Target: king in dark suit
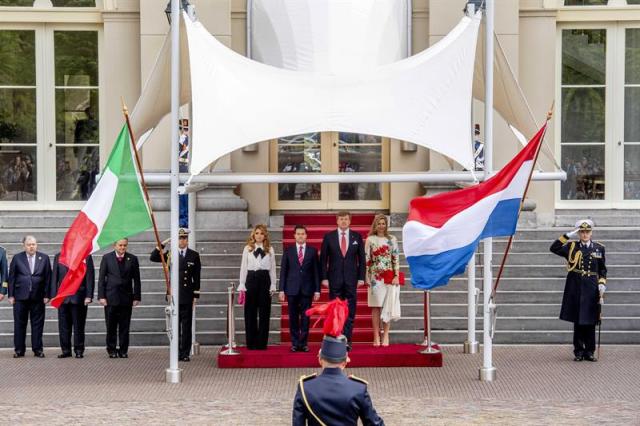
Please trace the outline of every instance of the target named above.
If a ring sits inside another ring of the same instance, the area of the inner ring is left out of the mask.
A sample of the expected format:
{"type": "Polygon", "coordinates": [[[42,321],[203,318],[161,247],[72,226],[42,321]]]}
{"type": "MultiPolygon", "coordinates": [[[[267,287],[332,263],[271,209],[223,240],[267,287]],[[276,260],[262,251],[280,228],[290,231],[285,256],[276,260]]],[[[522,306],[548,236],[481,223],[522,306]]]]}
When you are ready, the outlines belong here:
{"type": "Polygon", "coordinates": [[[329,299],[339,297],[348,301],[349,311],[348,321],[345,326],[344,333],[348,340],[348,347],[350,348],[352,336],[353,324],[356,312],[357,287],[364,285],[366,262],[363,239],[359,233],[350,230],[351,214],[347,212],[338,212],[337,217],[338,229],[326,234],[323,239],[320,256],[320,269],[322,284],[329,287],[329,299]]]}
{"type": "Polygon", "coordinates": [[[127,252],[128,239],[121,239],[114,244],[115,251],[103,255],[100,267],[98,285],[99,302],[105,307],[105,317],[107,329],[106,344],[108,353],[110,358],[128,358],[129,335],[132,307],[139,305],[141,298],[141,284],[138,258],[127,252]]]}
{"type": "Polygon", "coordinates": [[[49,302],[50,288],[51,268],[49,256],[37,250],[37,241],[35,237],[28,235],[23,238],[24,251],[15,255],[10,263],[8,294],[10,303],[13,304],[14,322],[14,334],[15,358],[24,356],[26,349],[26,331],[28,319],[31,318],[31,337],[32,349],[36,357],[44,358],[43,345],[43,332],[45,317],[45,304],[49,302]]]}
{"type": "MultiPolygon", "coordinates": [[[[60,345],[62,352],[57,358],[66,358],[71,357],[71,336],[73,329],[74,341],[73,346],[76,358],[83,358],[85,346],[85,328],[88,306],[92,301],[94,292],[95,278],[95,271],[93,259],[90,254],[86,259],[86,266],[87,270],[79,288],[73,296],[68,296],[63,302],[58,309],[58,324],[60,345]]],[[[60,252],[54,258],[51,281],[51,298],[55,297],[59,290],[60,286],[68,271],[67,267],[59,262],[60,252]]]]}
{"type": "MultiPolygon", "coordinates": [[[[193,308],[200,296],[200,284],[201,264],[200,257],[197,251],[188,248],[188,238],[189,230],[180,227],[178,234],[179,234],[179,273],[178,277],[179,287],[179,357],[180,361],[189,362],[192,343],[192,330],[193,308]]],[[[151,262],[161,262],[160,252],[156,247],[150,255],[151,262]]],[[[165,251],[164,256],[168,265],[170,265],[170,260],[169,251],[165,251]]],[[[168,240],[165,240],[162,244],[163,250],[168,240]]]]}
{"type": "Polygon", "coordinates": [[[309,331],[309,317],[305,315],[305,311],[311,306],[312,298],[317,301],[320,296],[320,288],[318,254],[316,249],[306,244],[307,234],[306,227],[297,224],[294,229],[296,244],[287,248],[283,254],[280,272],[280,291],[279,298],[282,303],[287,298],[292,352],[302,351],[309,352],[307,342],[309,331]]]}

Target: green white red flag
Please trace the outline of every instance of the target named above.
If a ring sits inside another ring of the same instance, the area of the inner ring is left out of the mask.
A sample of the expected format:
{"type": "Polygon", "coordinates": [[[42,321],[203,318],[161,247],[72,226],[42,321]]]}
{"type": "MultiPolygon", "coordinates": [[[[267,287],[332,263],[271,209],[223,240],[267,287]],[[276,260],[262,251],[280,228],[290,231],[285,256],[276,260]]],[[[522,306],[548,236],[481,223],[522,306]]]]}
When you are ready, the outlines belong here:
{"type": "Polygon", "coordinates": [[[144,231],[152,227],[150,210],[145,200],[140,178],[140,172],[137,167],[127,127],[125,124],[119,135],[100,178],[93,193],[82,209],[65,235],[59,259],[69,270],[61,284],[58,293],[51,303],[58,308],[65,298],[76,293],[86,272],[86,257],[116,241],[144,231]]]}

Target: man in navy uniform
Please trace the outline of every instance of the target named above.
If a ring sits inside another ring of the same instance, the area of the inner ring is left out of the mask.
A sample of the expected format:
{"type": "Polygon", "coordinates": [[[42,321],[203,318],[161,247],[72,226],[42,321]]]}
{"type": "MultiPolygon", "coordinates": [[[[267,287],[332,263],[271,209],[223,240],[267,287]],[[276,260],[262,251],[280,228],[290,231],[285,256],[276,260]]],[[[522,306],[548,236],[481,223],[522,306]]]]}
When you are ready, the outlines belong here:
{"type": "MultiPolygon", "coordinates": [[[[189,362],[192,343],[192,330],[193,308],[200,295],[200,286],[201,264],[200,258],[197,251],[188,248],[188,235],[190,231],[181,227],[178,232],[179,236],[179,274],[178,278],[179,286],[179,361],[189,362]]],[[[150,260],[154,262],[161,262],[160,252],[157,247],[150,255],[150,260]]],[[[169,250],[163,253],[167,263],[170,267],[170,261],[169,250]]],[[[161,242],[163,249],[170,239],[161,242]]]]}
{"type": "MultiPolygon", "coordinates": [[[[71,341],[72,329],[74,338],[73,347],[76,358],[83,358],[85,346],[85,329],[88,307],[93,298],[95,281],[95,271],[93,259],[90,254],[86,259],[86,273],[78,289],[74,295],[66,297],[58,309],[58,321],[59,337],[62,353],[58,355],[58,358],[67,358],[72,356],[71,347],[71,341]]],[[[68,267],[59,262],[60,253],[57,253],[54,258],[51,281],[51,298],[55,297],[59,290],[60,286],[68,271],[68,267]]]]}
{"type": "Polygon", "coordinates": [[[338,229],[325,234],[321,247],[320,260],[320,272],[322,280],[322,285],[329,287],[329,298],[332,300],[338,297],[348,301],[349,312],[344,334],[348,341],[348,350],[351,346],[352,332],[356,313],[357,299],[357,287],[364,285],[366,262],[363,239],[360,234],[349,229],[351,218],[351,213],[344,211],[337,213],[337,221],[338,229]]]}
{"type": "Polygon", "coordinates": [[[291,352],[309,352],[307,343],[309,328],[309,317],[305,315],[305,311],[311,306],[312,300],[317,301],[320,297],[319,265],[317,249],[306,244],[307,236],[307,229],[302,225],[296,225],[294,229],[296,244],[287,248],[283,254],[280,272],[280,289],[279,298],[280,302],[284,302],[286,297],[288,305],[289,324],[291,339],[291,352]]]}
{"type": "Polygon", "coordinates": [[[596,348],[595,335],[596,324],[599,320],[599,305],[606,290],[606,281],[607,271],[605,261],[605,249],[602,244],[592,241],[593,221],[587,219],[576,222],[576,230],[563,235],[551,245],[550,251],[567,259],[567,275],[560,315],[560,319],[574,323],[574,333],[573,340],[575,361],[587,360],[593,362],[597,361],[594,354],[596,348]],[[579,235],[579,241],[568,241],[579,235]]]}
{"type": "Polygon", "coordinates": [[[50,288],[51,266],[49,256],[37,250],[37,241],[34,236],[28,235],[23,238],[24,251],[15,255],[10,263],[8,294],[9,300],[13,306],[14,320],[14,341],[15,351],[14,358],[19,358],[25,356],[26,346],[26,330],[29,317],[31,321],[31,340],[34,356],[44,359],[43,344],[43,331],[45,319],[45,305],[49,302],[50,288]]]}
{"type": "Polygon", "coordinates": [[[319,355],[319,362],[323,369],[320,375],[314,374],[300,378],[294,402],[292,421],[292,426],[313,425],[357,425],[359,417],[364,425],[384,425],[384,421],[377,414],[367,390],[367,382],[352,375],[348,376],[343,372],[349,360],[347,354],[346,340],[344,336],[334,337],[325,335],[319,355]]]}
{"type": "Polygon", "coordinates": [[[128,358],[129,335],[132,307],[139,305],[141,300],[141,284],[138,258],[127,252],[128,239],[124,238],[115,242],[114,246],[115,250],[103,256],[100,267],[98,285],[98,295],[100,303],[104,306],[107,330],[106,341],[106,347],[110,358],[128,358]],[[119,348],[116,346],[119,340],[119,348]]]}
{"type": "Polygon", "coordinates": [[[8,263],[6,255],[6,250],[0,246],[0,301],[3,300],[8,291],[8,280],[9,276],[8,263]]]}

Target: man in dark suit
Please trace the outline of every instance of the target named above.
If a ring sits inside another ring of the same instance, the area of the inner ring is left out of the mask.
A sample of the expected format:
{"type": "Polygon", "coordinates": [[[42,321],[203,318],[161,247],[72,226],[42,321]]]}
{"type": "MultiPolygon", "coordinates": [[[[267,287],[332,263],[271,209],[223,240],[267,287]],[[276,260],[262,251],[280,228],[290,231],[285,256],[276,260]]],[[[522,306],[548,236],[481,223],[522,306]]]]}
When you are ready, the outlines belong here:
{"type": "Polygon", "coordinates": [[[306,227],[297,224],[294,229],[296,244],[286,249],[282,257],[280,273],[280,287],[279,300],[284,303],[286,297],[288,304],[289,325],[291,338],[291,352],[301,351],[306,352],[310,351],[307,344],[309,329],[309,317],[305,315],[305,311],[311,306],[312,300],[317,301],[320,296],[320,288],[317,250],[306,244],[307,234],[306,227]]]}
{"type": "MultiPolygon", "coordinates": [[[[85,328],[88,306],[92,302],[94,291],[95,271],[93,259],[90,254],[86,259],[86,273],[75,295],[66,297],[58,309],[58,321],[59,337],[62,353],[58,355],[58,358],[67,358],[72,356],[71,351],[71,341],[72,329],[74,336],[74,342],[73,346],[76,358],[83,358],[85,346],[85,328]]],[[[59,262],[60,252],[54,258],[51,281],[51,299],[55,297],[59,290],[60,286],[68,271],[67,267],[59,262]]]]}
{"type": "MultiPolygon", "coordinates": [[[[179,287],[179,360],[189,362],[192,343],[192,332],[193,308],[197,300],[200,296],[200,285],[201,263],[199,255],[197,251],[188,248],[188,238],[189,230],[180,227],[179,233],[179,273],[178,277],[179,287]]],[[[161,262],[160,252],[157,247],[151,254],[150,260],[154,262],[161,262]]],[[[164,256],[167,264],[170,265],[169,257],[170,251],[165,251],[164,256]]],[[[162,243],[162,249],[168,243],[169,238],[162,243]]]]}
{"type": "Polygon", "coordinates": [[[105,307],[105,317],[107,329],[106,344],[108,353],[110,358],[128,358],[129,332],[132,311],[132,307],[140,305],[141,297],[141,284],[138,258],[127,252],[128,239],[121,239],[114,244],[115,251],[103,255],[100,267],[98,286],[98,295],[100,303],[105,307]]]}
{"type": "Polygon", "coordinates": [[[43,332],[45,317],[45,304],[49,302],[51,270],[50,260],[47,254],[37,251],[37,241],[35,237],[28,235],[23,238],[24,251],[15,255],[10,264],[8,294],[10,302],[13,306],[14,320],[14,341],[15,351],[14,358],[24,357],[26,349],[26,331],[28,319],[31,319],[31,337],[32,349],[36,357],[43,358],[43,332]]]}
{"type": "Polygon", "coordinates": [[[9,274],[8,263],[6,255],[6,250],[0,246],[0,301],[2,301],[6,295],[8,291],[8,284],[9,274]]]}
{"type": "Polygon", "coordinates": [[[338,229],[325,234],[321,247],[320,260],[320,271],[322,279],[322,285],[329,287],[329,299],[339,298],[348,300],[349,312],[348,320],[345,326],[344,333],[348,340],[348,350],[351,346],[352,332],[356,311],[357,287],[364,285],[366,261],[363,239],[360,234],[349,229],[351,218],[351,213],[344,211],[337,213],[337,221],[338,229]]]}

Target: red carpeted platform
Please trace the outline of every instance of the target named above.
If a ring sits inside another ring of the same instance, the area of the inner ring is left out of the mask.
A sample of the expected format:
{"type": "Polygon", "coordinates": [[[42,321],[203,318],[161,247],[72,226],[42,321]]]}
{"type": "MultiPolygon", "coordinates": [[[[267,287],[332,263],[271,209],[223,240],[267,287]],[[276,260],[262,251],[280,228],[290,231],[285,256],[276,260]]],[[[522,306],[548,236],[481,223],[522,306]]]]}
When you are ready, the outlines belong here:
{"type": "MultiPolygon", "coordinates": [[[[443,363],[442,353],[430,354],[420,354],[418,351],[424,348],[413,344],[393,344],[387,347],[374,347],[370,344],[354,344],[353,349],[349,354],[350,360],[348,367],[352,368],[361,367],[442,367],[443,363]]],[[[224,355],[218,354],[218,368],[315,368],[319,367],[317,355],[319,350],[319,344],[311,344],[309,353],[290,353],[288,344],[287,345],[269,346],[267,350],[260,351],[256,350],[250,351],[243,347],[238,347],[239,355],[224,355]]]]}
{"type": "MultiPolygon", "coordinates": [[[[352,338],[354,344],[350,356],[349,367],[441,367],[443,363],[442,354],[420,354],[421,346],[410,344],[392,344],[387,347],[372,347],[373,335],[371,320],[371,309],[367,305],[367,287],[360,287],[357,291],[357,306],[352,338]]],[[[243,347],[238,347],[239,355],[218,355],[218,368],[318,368],[317,356],[322,338],[322,323],[313,328],[316,317],[311,317],[311,328],[309,333],[310,353],[290,353],[290,344],[291,340],[289,329],[288,306],[286,302],[281,305],[282,312],[280,337],[282,344],[270,346],[265,351],[250,351],[243,347]]],[[[284,248],[294,243],[293,230],[295,224],[304,224],[308,230],[308,238],[307,243],[319,249],[325,233],[336,229],[336,219],[335,214],[318,213],[320,214],[286,214],[284,218],[283,241],[284,248]]],[[[359,233],[366,239],[374,214],[353,214],[351,230],[359,233]]],[[[320,303],[326,303],[328,299],[328,290],[322,287],[320,303]]]]}

